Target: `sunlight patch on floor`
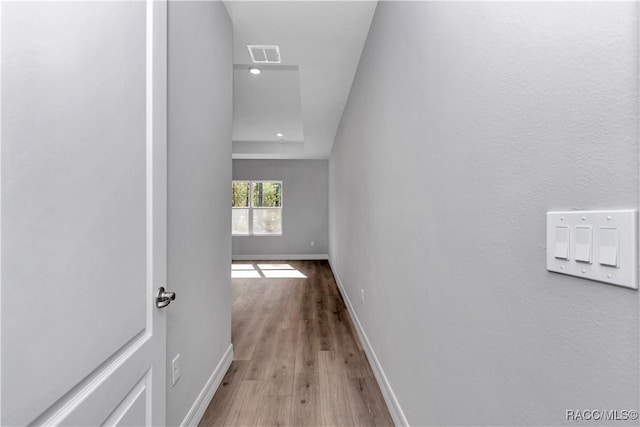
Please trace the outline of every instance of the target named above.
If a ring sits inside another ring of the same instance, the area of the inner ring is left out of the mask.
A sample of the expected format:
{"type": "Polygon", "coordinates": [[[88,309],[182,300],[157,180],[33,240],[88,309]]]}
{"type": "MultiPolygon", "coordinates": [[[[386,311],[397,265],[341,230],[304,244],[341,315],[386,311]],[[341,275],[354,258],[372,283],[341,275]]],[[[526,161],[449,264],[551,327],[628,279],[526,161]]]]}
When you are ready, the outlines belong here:
{"type": "Polygon", "coordinates": [[[298,270],[292,269],[294,270],[263,270],[262,273],[267,278],[308,278],[298,270]]]}
{"type": "Polygon", "coordinates": [[[308,278],[303,273],[293,267],[289,264],[256,264],[258,265],[243,263],[232,264],[231,278],[243,278],[244,279],[251,278],[273,278],[277,279],[284,278],[308,278]]]}
{"type": "Polygon", "coordinates": [[[296,270],[289,264],[258,264],[258,268],[262,270],[296,270]]]}
{"type": "Polygon", "coordinates": [[[255,270],[255,267],[251,264],[232,264],[232,270],[255,270]]]}

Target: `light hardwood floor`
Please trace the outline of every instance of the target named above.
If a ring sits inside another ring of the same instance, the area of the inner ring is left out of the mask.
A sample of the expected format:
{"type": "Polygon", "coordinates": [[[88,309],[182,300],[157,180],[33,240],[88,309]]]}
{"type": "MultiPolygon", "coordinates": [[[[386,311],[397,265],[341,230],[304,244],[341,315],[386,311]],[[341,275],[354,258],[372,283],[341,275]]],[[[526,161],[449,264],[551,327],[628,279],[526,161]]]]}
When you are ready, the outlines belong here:
{"type": "Polygon", "coordinates": [[[232,339],[234,347],[234,361],[200,422],[201,426],[393,426],[392,421],[365,355],[356,338],[353,326],[327,261],[270,261],[254,262],[246,261],[233,264],[290,264],[307,278],[252,278],[232,280],[233,296],[232,339]]]}

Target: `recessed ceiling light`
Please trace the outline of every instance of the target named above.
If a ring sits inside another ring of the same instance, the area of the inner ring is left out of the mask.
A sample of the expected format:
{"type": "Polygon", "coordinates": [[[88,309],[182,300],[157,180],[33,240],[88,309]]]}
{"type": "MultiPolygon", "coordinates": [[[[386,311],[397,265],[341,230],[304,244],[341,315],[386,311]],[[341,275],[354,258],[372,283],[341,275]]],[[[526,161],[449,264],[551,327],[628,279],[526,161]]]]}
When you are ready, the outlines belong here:
{"type": "Polygon", "coordinates": [[[282,133],[277,133],[278,138],[279,137],[283,137],[285,135],[282,133]]]}
{"type": "Polygon", "coordinates": [[[256,67],[250,67],[249,70],[250,73],[254,75],[258,75],[261,74],[261,69],[256,67]]]}

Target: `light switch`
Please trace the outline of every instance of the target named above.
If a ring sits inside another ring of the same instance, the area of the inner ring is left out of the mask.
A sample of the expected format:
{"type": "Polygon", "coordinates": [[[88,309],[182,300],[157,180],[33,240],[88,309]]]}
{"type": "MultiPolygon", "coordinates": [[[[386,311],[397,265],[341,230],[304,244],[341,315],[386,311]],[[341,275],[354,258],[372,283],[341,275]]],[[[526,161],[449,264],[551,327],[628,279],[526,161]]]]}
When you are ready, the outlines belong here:
{"type": "Polygon", "coordinates": [[[569,245],[569,240],[570,232],[569,227],[563,226],[557,226],[555,229],[555,245],[554,254],[555,258],[564,259],[568,259],[569,245]]]}
{"type": "Polygon", "coordinates": [[[606,266],[614,267],[618,267],[618,230],[615,228],[605,227],[600,227],[600,232],[599,263],[606,266]]]}
{"type": "Polygon", "coordinates": [[[574,256],[575,260],[580,262],[591,263],[592,245],[592,228],[589,226],[577,226],[575,229],[575,247],[574,256]]]}
{"type": "Polygon", "coordinates": [[[638,248],[638,209],[619,209],[617,210],[573,210],[551,211],[546,213],[546,269],[552,272],[605,283],[638,290],[638,248]]]}

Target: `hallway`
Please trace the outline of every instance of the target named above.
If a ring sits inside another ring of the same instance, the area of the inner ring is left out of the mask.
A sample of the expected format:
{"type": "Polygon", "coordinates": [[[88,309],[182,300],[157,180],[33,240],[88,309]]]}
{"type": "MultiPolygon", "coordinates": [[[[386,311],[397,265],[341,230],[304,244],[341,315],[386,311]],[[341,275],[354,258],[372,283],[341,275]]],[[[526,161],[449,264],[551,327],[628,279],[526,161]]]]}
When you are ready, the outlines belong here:
{"type": "Polygon", "coordinates": [[[640,426],[640,1],[288,1],[191,0],[0,1],[0,426],[347,426],[640,426]]]}
{"type": "Polygon", "coordinates": [[[243,277],[260,274],[260,278],[236,278],[232,279],[233,295],[232,339],[234,347],[234,360],[221,385],[203,416],[200,426],[234,425],[239,426],[280,426],[345,425],[392,426],[392,421],[365,355],[356,338],[354,329],[327,261],[298,261],[278,262],[234,262],[234,267],[243,277]],[[286,278],[295,275],[307,277],[286,278]]]}

